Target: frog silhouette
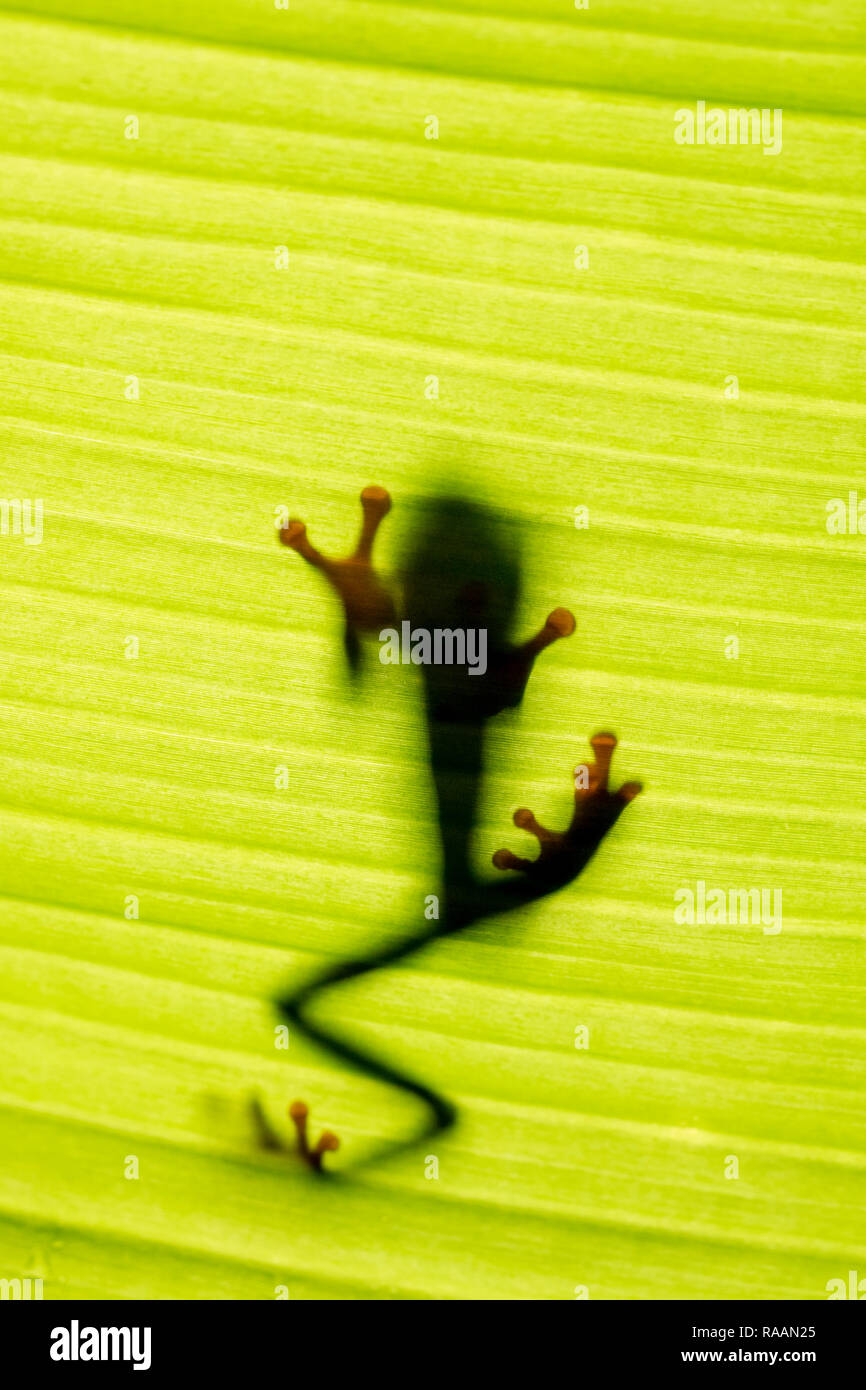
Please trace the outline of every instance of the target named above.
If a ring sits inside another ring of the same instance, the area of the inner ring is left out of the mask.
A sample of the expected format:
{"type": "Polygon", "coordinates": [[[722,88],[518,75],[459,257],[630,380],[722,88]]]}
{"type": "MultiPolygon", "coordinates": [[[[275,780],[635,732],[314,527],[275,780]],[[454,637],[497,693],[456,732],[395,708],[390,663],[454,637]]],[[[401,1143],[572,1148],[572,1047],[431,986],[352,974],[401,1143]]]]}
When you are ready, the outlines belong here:
{"type": "MultiPolygon", "coordinates": [[[[411,1094],[423,1107],[419,1129],[403,1142],[413,1144],[451,1127],[458,1116],[454,1104],[430,1085],[312,1016],[319,996],[347,982],[392,966],[427,944],[493,916],[502,917],[567,886],[578,876],[641,787],[632,781],[611,792],[608,773],[617,738],[607,731],[592,737],[593,758],[575,770],[575,802],[570,824],[561,831],[545,829],[527,807],[516,810],[513,824],[538,840],[538,856],[526,859],[503,847],[491,859],[501,877],[485,880],[473,867],[473,850],[487,757],[487,736],[492,720],[521,702],[536,659],[551,643],[573,635],[576,621],[566,608],[555,608],[533,636],[517,644],[511,637],[520,594],[521,565],[514,527],[488,509],[456,496],[442,496],[422,505],[400,572],[399,593],[379,576],[372,562],[376,531],[390,510],[390,496],[377,486],[362,492],[363,524],[358,548],[345,560],[328,560],[310,545],[302,522],[290,521],[280,539],[325,575],[341,601],[345,624],[345,650],[353,670],[358,671],[365,638],[392,632],[410,645],[421,671],[429,765],[434,790],[442,866],[438,916],[396,942],[358,957],[328,964],[312,979],[285,993],[275,1002],[282,1018],[353,1070],[411,1094]],[[473,650],[478,659],[483,648],[484,660],[452,659],[473,650]]],[[[307,1139],[308,1106],[296,1100],[289,1110],[298,1132],[298,1150],[313,1171],[324,1174],[323,1155],[339,1147],[337,1138],[326,1132],[315,1147],[307,1139]]]]}

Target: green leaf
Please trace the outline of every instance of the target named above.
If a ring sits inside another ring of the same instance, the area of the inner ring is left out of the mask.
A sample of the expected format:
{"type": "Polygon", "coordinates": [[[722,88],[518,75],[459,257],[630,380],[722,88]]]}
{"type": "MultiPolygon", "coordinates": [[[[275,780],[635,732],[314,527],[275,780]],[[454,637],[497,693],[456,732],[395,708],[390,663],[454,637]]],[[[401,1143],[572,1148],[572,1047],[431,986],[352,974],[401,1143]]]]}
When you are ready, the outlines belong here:
{"type": "Polygon", "coordinates": [[[0,535],[0,1049],[0,1276],[42,1275],[47,1298],[303,1298],[570,1299],[826,1297],[827,1280],[866,1270],[863,902],[866,897],[865,536],[828,532],[828,502],[866,493],[863,385],[866,107],[860,3],[593,0],[584,12],[561,0],[293,0],[287,12],[264,0],[36,0],[0,10],[0,277],[3,498],[45,501],[42,544],[0,535]],[[601,728],[618,732],[617,777],[646,785],[576,884],[532,909],[475,927],[321,999],[317,1016],[455,1100],[461,1119],[448,1135],[355,1171],[351,1159],[413,1133],[416,1105],[292,1035],[287,1052],[275,1047],[275,995],[322,966],[424,928],[424,896],[438,892],[440,864],[417,675],[370,662],[357,690],[345,678],[335,600],[274,536],[278,508],[304,518],[325,553],[341,553],[356,533],[360,487],[382,483],[396,502],[380,538],[384,565],[393,569],[422,501],[455,476],[468,495],[507,516],[526,549],[520,631],[528,635],[557,603],[573,609],[578,631],[541,657],[519,712],[496,719],[476,853],[480,871],[500,845],[519,845],[510,815],[523,804],[552,826],[566,823],[572,768],[601,728]],[[287,1103],[299,1096],[342,1141],[333,1182],[319,1182],[289,1155],[257,1149],[248,1106],[253,1093],[288,1143],[287,1103]],[[676,111],[698,105],[782,110],[782,148],[677,144],[676,111]],[[675,894],[697,885],[781,893],[783,925],[678,923],[675,894]]]}

